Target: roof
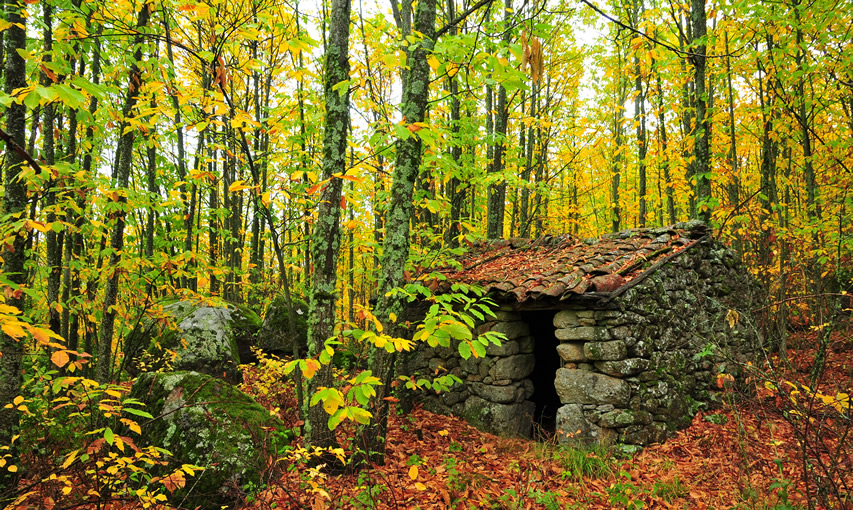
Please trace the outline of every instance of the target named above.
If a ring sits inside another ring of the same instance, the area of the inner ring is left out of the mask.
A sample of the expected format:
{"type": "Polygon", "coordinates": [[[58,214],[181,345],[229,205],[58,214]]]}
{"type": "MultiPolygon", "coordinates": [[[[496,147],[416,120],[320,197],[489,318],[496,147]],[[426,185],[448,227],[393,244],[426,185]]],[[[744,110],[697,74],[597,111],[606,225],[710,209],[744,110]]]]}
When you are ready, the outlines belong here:
{"type": "Polygon", "coordinates": [[[436,292],[446,292],[453,283],[477,284],[503,301],[525,302],[543,300],[565,301],[583,295],[594,294],[602,298],[602,293],[615,294],[635,280],[644,278],[663,264],[710,235],[710,228],[702,222],[693,221],[662,228],[632,229],[584,241],[568,235],[541,237],[535,240],[520,238],[477,243],[458,261],[462,267],[440,269],[445,279],[432,285],[436,292]]]}

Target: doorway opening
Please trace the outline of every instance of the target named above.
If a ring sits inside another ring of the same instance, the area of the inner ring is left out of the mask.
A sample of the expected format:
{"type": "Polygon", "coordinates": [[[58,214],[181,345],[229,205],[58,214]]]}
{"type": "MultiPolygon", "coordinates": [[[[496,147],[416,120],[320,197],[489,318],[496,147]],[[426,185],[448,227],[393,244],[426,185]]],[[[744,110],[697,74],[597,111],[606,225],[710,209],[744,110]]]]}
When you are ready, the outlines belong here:
{"type": "Polygon", "coordinates": [[[535,403],[533,439],[545,441],[551,438],[555,432],[557,410],[562,406],[555,385],[556,371],[562,366],[556,348],[558,344],[553,323],[556,311],[552,310],[522,312],[522,319],[529,325],[530,333],[534,340],[535,367],[530,377],[534,390],[531,400],[535,403]]]}

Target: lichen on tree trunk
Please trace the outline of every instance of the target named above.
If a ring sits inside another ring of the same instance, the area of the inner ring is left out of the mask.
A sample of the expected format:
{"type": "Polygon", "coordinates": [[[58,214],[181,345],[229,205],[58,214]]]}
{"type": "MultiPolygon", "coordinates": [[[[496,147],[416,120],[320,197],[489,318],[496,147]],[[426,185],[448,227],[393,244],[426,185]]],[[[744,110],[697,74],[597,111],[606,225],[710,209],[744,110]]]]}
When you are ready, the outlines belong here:
{"type": "MultiPolygon", "coordinates": [[[[11,95],[13,91],[26,86],[26,64],[19,52],[26,49],[26,29],[23,14],[25,7],[14,0],[7,0],[5,19],[10,25],[4,32],[6,61],[5,74],[5,92],[11,95]]],[[[5,405],[19,395],[21,387],[21,364],[23,351],[21,342],[12,337],[0,332],[0,405],[5,405]]],[[[26,182],[18,177],[24,165],[23,155],[15,150],[7,142],[6,147],[4,177],[4,189],[1,214],[26,214],[27,198],[26,182]]],[[[23,286],[27,280],[25,267],[27,234],[23,231],[12,237],[11,245],[7,244],[2,251],[2,274],[14,285],[23,286]]],[[[25,135],[26,107],[21,102],[12,102],[5,111],[6,130],[18,147],[25,147],[25,135]]],[[[10,445],[12,436],[18,431],[18,410],[0,406],[0,446],[10,445]]],[[[3,468],[0,472],[0,495],[14,483],[14,474],[3,468]]],[[[5,304],[19,309],[23,308],[25,296],[19,293],[6,298],[5,304]]]]}
{"type": "MultiPolygon", "coordinates": [[[[346,170],[346,151],[349,126],[349,92],[346,86],[340,91],[336,85],[348,80],[350,69],[348,50],[351,6],[349,0],[332,0],[329,35],[324,72],[324,82],[326,113],[323,140],[323,178],[326,182],[318,206],[318,214],[311,241],[311,259],[314,265],[310,298],[308,347],[310,356],[315,357],[324,347],[325,341],[334,334],[338,251],[340,243],[340,228],[342,180],[334,175],[342,175],[346,170]]],[[[306,430],[310,444],[317,447],[329,447],[335,443],[333,432],[327,426],[328,415],[320,404],[308,408],[306,415],[306,430]]],[[[309,381],[309,395],[313,394],[321,387],[331,386],[333,373],[331,365],[323,365],[309,381]]]]}
{"type": "MultiPolygon", "coordinates": [[[[392,314],[400,317],[404,303],[402,296],[388,295],[390,291],[405,284],[404,272],[409,253],[410,220],[413,209],[412,197],[414,184],[421,161],[422,151],[422,142],[414,133],[407,138],[398,140],[395,166],[391,190],[391,198],[386,217],[386,232],[384,240],[378,293],[379,299],[376,316],[388,326],[386,330],[393,334],[392,314]]],[[[411,68],[404,84],[401,111],[407,125],[423,122],[426,112],[429,89],[430,68],[426,60],[433,47],[435,34],[436,0],[426,0],[418,3],[415,15],[415,30],[423,36],[416,44],[409,46],[407,58],[411,68]]],[[[384,458],[389,403],[385,398],[389,395],[396,355],[377,349],[371,352],[370,369],[383,384],[377,388],[377,394],[373,401],[371,422],[366,429],[364,437],[369,457],[372,461],[382,463],[384,458]]]]}

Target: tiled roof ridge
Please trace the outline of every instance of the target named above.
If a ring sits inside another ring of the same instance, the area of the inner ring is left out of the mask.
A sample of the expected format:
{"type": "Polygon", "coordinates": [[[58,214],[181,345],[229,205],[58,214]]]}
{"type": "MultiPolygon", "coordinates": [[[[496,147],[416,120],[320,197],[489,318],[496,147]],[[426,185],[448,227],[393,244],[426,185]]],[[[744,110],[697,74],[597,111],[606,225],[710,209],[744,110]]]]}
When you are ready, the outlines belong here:
{"type": "Polygon", "coordinates": [[[462,282],[481,285],[488,291],[494,291],[519,302],[549,298],[564,301],[578,295],[590,292],[607,293],[622,288],[661,259],[672,257],[687,246],[710,235],[711,229],[703,222],[691,221],[663,227],[629,229],[592,239],[582,240],[569,234],[539,236],[535,239],[515,238],[474,243],[467,254],[460,258],[461,269],[448,268],[439,271],[447,277],[445,283],[462,282]]]}

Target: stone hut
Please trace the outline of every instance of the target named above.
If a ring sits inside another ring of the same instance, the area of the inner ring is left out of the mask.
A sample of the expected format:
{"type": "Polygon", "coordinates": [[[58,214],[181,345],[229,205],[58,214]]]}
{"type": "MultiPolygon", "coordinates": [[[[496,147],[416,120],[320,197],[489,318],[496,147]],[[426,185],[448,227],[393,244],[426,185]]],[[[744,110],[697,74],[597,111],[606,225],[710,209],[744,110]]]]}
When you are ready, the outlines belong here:
{"type": "Polygon", "coordinates": [[[758,348],[756,332],[749,320],[753,291],[752,277],[739,265],[733,252],[712,238],[711,231],[703,222],[689,222],[663,228],[628,230],[585,242],[568,236],[499,241],[476,246],[454,268],[443,270],[429,282],[435,293],[447,292],[454,283],[476,284],[486,289],[498,307],[495,317],[481,325],[477,332],[496,331],[507,336],[500,346],[489,345],[486,357],[462,359],[454,348],[420,346],[410,361],[410,373],[430,375],[446,370],[463,380],[449,391],[420,397],[428,410],[461,416],[484,430],[504,435],[534,436],[537,431],[556,434],[560,442],[618,442],[641,446],[664,440],[669,433],[688,424],[698,409],[715,401],[729,375],[736,377],[758,348]]]}

